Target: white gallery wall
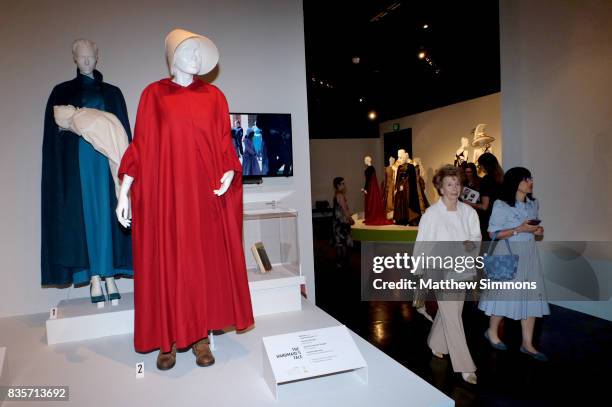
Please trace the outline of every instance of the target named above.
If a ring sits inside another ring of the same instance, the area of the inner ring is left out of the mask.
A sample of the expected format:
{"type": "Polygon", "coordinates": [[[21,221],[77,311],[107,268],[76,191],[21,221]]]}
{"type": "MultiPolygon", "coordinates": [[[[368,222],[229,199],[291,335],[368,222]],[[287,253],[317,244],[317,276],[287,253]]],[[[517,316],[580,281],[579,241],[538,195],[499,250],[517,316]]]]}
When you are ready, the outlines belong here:
{"type": "MultiPolygon", "coordinates": [[[[461,137],[468,137],[472,141],[471,131],[480,123],[487,124],[486,133],[496,138],[493,144],[493,153],[501,160],[502,154],[502,141],[500,111],[500,104],[501,98],[499,92],[489,95],[400,118],[383,122],[380,126],[380,144],[383,145],[384,134],[393,132],[393,123],[399,123],[401,129],[412,128],[412,147],[414,157],[420,157],[424,167],[424,176],[426,183],[426,194],[431,202],[437,200],[437,193],[431,181],[435,170],[445,164],[453,164],[456,151],[461,145],[461,137]]],[[[474,148],[469,147],[469,161],[472,161],[474,148]]]]}
{"type": "MultiPolygon", "coordinates": [[[[119,87],[125,96],[132,128],[141,91],[149,84],[168,75],[164,55],[164,37],[171,29],[179,27],[208,36],[217,44],[221,56],[218,70],[212,81],[226,94],[231,111],[292,113],[293,130],[294,178],[267,180],[260,186],[245,186],[245,202],[279,199],[284,206],[299,210],[299,242],[302,271],[306,276],[309,297],[314,298],[309,154],[302,0],[174,0],[127,1],[109,0],[102,2],[28,0],[19,2],[3,2],[0,17],[0,90],[0,185],[4,191],[0,206],[2,225],[0,232],[0,268],[3,282],[0,286],[0,317],[46,311],[63,298],[89,296],[88,288],[72,289],[41,289],[40,284],[40,199],[41,155],[44,108],[53,85],[74,78],[76,69],[71,56],[71,42],[80,37],[94,40],[100,48],[99,68],[106,81],[119,87]]],[[[132,291],[131,280],[120,280],[120,290],[132,291]]]]}
{"type": "MultiPolygon", "coordinates": [[[[501,73],[503,156],[505,167],[520,165],[532,170],[546,232],[546,241],[612,241],[612,3],[608,0],[501,0],[500,5],[501,73]]],[[[585,255],[597,276],[600,292],[608,297],[612,283],[612,254],[608,252],[591,257],[585,255]]],[[[564,305],[612,320],[612,301],[602,302],[577,302],[564,305]]]]}
{"type": "Polygon", "coordinates": [[[312,204],[314,208],[315,201],[326,200],[333,206],[333,179],[338,176],[344,178],[347,189],[347,196],[351,212],[360,212],[364,210],[364,201],[361,189],[365,185],[364,167],[364,157],[368,155],[373,158],[379,184],[384,178],[383,147],[378,138],[351,138],[347,139],[310,139],[312,204]]]}
{"type": "MultiPolygon", "coordinates": [[[[365,184],[363,158],[367,154],[373,157],[379,183],[384,180],[384,133],[393,132],[393,123],[399,123],[401,129],[412,128],[412,142],[414,157],[420,157],[424,165],[424,177],[426,181],[426,193],[430,201],[437,200],[437,193],[431,182],[435,169],[445,164],[453,164],[455,153],[461,143],[461,137],[467,137],[472,141],[471,130],[481,123],[487,124],[486,133],[497,138],[493,145],[493,151],[501,162],[502,154],[500,106],[501,99],[500,92],[400,118],[382,122],[379,127],[380,138],[330,139],[314,139],[310,140],[312,197],[312,206],[318,200],[327,200],[332,204],[333,189],[332,181],[335,176],[341,176],[345,178],[348,190],[349,205],[353,212],[363,211],[363,197],[360,190],[365,184]]],[[[471,162],[474,149],[469,147],[469,157],[471,162]]]]}

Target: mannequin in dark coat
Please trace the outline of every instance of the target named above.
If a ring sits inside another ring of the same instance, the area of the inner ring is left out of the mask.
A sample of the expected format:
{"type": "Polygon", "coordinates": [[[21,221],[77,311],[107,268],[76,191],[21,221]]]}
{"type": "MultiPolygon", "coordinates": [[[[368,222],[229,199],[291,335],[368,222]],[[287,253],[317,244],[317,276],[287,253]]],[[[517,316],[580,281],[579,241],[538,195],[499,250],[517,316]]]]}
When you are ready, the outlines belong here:
{"type": "MultiPolygon", "coordinates": [[[[41,261],[41,285],[69,285],[73,283],[73,274],[89,268],[89,261],[84,220],[79,163],[79,136],[69,131],[61,131],[54,120],[53,105],[65,105],[82,106],[82,76],[77,69],[77,77],[54,87],[49,98],[45,111],[43,145],[43,153],[41,195],[42,200],[41,261]]],[[[126,275],[131,275],[132,265],[131,237],[112,216],[112,237],[113,269],[124,270],[126,275]]],[[[95,69],[93,73],[95,81],[99,83],[104,102],[105,111],[112,113],[121,121],[131,142],[131,135],[126,106],[122,93],[117,87],[103,82],[101,73],[95,69]]],[[[117,202],[113,180],[109,176],[110,213],[114,213],[117,202]]]]}

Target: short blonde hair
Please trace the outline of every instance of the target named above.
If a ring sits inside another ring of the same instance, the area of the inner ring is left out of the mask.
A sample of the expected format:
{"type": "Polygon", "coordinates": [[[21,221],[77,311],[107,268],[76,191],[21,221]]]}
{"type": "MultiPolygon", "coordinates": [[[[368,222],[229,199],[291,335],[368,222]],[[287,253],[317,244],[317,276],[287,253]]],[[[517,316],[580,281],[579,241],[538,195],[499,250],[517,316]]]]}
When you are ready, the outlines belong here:
{"type": "Polygon", "coordinates": [[[77,49],[79,45],[90,47],[92,48],[97,59],[98,55],[98,48],[96,43],[90,40],[86,39],[77,39],[73,42],[72,47],[72,51],[73,57],[77,57],[76,56],[77,49]]]}
{"type": "Polygon", "coordinates": [[[454,165],[447,164],[438,169],[435,174],[432,181],[437,191],[440,196],[442,195],[441,190],[444,177],[457,177],[458,181],[459,181],[460,185],[463,185],[463,171],[458,167],[452,166],[454,165]]]}

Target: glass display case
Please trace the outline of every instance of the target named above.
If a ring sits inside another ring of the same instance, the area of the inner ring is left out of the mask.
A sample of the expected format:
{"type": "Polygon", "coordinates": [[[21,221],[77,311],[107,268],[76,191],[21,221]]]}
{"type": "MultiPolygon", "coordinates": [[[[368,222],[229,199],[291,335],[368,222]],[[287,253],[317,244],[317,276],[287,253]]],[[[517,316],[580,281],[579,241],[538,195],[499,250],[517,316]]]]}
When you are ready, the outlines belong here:
{"type": "Polygon", "coordinates": [[[253,304],[254,315],[258,315],[295,310],[301,309],[301,285],[306,282],[302,275],[299,258],[298,231],[298,212],[294,209],[280,207],[276,201],[251,204],[245,204],[244,208],[243,237],[244,250],[248,276],[253,304]],[[262,273],[252,249],[256,243],[262,243],[272,268],[268,272],[262,273]]]}

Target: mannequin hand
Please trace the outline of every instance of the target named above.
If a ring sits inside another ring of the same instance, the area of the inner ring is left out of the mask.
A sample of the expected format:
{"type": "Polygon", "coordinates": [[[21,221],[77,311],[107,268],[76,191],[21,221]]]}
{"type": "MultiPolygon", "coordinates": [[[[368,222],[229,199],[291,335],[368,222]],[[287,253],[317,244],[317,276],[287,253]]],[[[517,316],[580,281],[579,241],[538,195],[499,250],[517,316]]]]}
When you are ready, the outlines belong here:
{"type": "Polygon", "coordinates": [[[220,188],[213,191],[214,195],[220,196],[227,192],[228,189],[232,181],[234,176],[234,170],[230,170],[223,174],[223,175],[220,181],[221,182],[221,186],[220,188]]]}
{"type": "Polygon", "coordinates": [[[118,201],[118,204],[116,210],[116,215],[119,222],[123,227],[128,228],[131,226],[130,205],[129,199],[127,194],[120,194],[118,201]]]}
{"type": "Polygon", "coordinates": [[[363,188],[361,188],[361,192],[364,192],[362,193],[367,194],[367,190],[366,190],[363,188]]]}
{"type": "Polygon", "coordinates": [[[399,191],[403,191],[403,188],[405,187],[401,186],[400,185],[399,191]]]}

